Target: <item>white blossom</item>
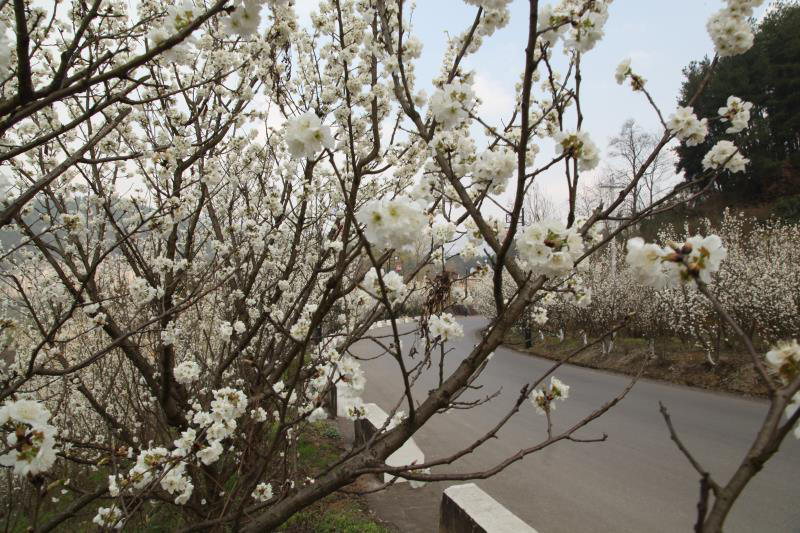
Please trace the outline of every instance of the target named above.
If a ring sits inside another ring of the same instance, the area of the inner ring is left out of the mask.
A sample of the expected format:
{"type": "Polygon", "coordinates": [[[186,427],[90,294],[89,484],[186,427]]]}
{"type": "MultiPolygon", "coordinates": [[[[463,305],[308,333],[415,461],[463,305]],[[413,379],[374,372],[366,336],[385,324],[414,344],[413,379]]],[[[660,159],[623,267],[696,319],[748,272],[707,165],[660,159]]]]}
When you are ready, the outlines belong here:
{"type": "Polygon", "coordinates": [[[124,524],[121,511],[114,506],[110,507],[100,507],[92,521],[95,524],[103,528],[121,529],[124,524]]]}
{"type": "Polygon", "coordinates": [[[560,155],[564,154],[568,157],[578,160],[580,170],[591,170],[598,165],[600,156],[598,148],[584,131],[576,132],[558,132],[554,137],[556,144],[556,154],[560,155]]]}
{"type": "Polygon", "coordinates": [[[618,85],[622,85],[627,78],[631,78],[631,85],[634,90],[642,90],[646,82],[646,80],[641,76],[633,72],[631,65],[631,59],[626,57],[617,67],[615,73],[615,79],[618,85]]]}
{"type": "Polygon", "coordinates": [[[718,110],[720,118],[723,122],[730,122],[731,126],[726,129],[726,133],[737,133],[747,128],[750,118],[750,111],[753,105],[752,103],[746,102],[735,96],[729,96],[726,105],[718,110]]]}
{"type": "Polygon", "coordinates": [[[521,258],[530,270],[549,276],[558,276],[568,273],[574,266],[575,261],[582,255],[584,248],[583,240],[576,227],[567,228],[560,222],[553,220],[547,220],[529,225],[516,235],[515,240],[517,249],[521,258]]]}
{"type": "Polygon", "coordinates": [[[312,111],[308,111],[296,117],[287,120],[285,126],[285,136],[288,149],[293,158],[313,158],[322,148],[333,149],[334,143],[330,128],[322,124],[320,118],[312,111]]]}
{"type": "Polygon", "coordinates": [[[533,390],[530,395],[531,402],[534,406],[539,414],[543,414],[554,411],[556,408],[555,400],[564,401],[569,397],[570,387],[555,377],[551,377],[549,387],[533,390]]]}
{"type": "Polygon", "coordinates": [[[226,339],[230,338],[232,335],[234,330],[232,324],[227,321],[222,321],[219,326],[219,331],[223,338],[226,339]]]}
{"type": "Polygon", "coordinates": [[[438,315],[431,315],[429,318],[429,331],[434,338],[439,338],[443,342],[455,338],[464,337],[463,328],[450,313],[442,313],[438,315]]]}
{"type": "Polygon", "coordinates": [[[712,15],[707,24],[708,32],[720,57],[727,57],[742,54],[752,47],[754,40],[752,29],[743,13],[729,7],[721,10],[712,15]]]}
{"type": "Polygon", "coordinates": [[[483,187],[487,187],[492,194],[502,194],[506,189],[508,181],[516,169],[517,160],[514,151],[502,149],[503,150],[485,151],[480,154],[473,166],[473,181],[483,187]]]}
{"type": "Polygon", "coordinates": [[[0,432],[7,432],[5,439],[4,447],[7,447],[7,452],[0,456],[0,465],[13,468],[14,474],[19,476],[34,475],[48,471],[53,465],[56,459],[55,438],[55,427],[49,424],[50,413],[43,405],[33,400],[21,399],[16,401],[7,400],[0,409],[0,432]]]}
{"type": "Polygon", "coordinates": [[[258,408],[251,410],[250,413],[251,418],[257,422],[264,422],[267,418],[267,412],[263,408],[259,407],[258,408]]]}
{"type": "Polygon", "coordinates": [[[703,168],[707,170],[723,168],[733,173],[744,172],[749,160],[742,155],[731,141],[725,140],[719,141],[707,152],[702,161],[703,168]]]}
{"type": "Polygon", "coordinates": [[[664,263],[665,259],[671,252],[671,250],[662,248],[653,243],[646,243],[641,237],[636,237],[628,240],[626,262],[630,266],[635,278],[642,284],[658,288],[662,288],[668,284],[669,278],[666,273],[664,263]]]}
{"type": "Polygon", "coordinates": [[[627,77],[631,72],[631,58],[626,58],[617,66],[615,74],[615,79],[618,85],[622,85],[627,77]]]}
{"type": "Polygon", "coordinates": [[[703,143],[708,133],[707,119],[698,120],[691,107],[683,107],[679,106],[674,114],[670,115],[667,125],[670,131],[673,133],[688,146],[693,146],[703,143]]]}
{"type": "MultiPolygon", "coordinates": [[[[399,302],[404,298],[408,290],[401,275],[394,271],[389,271],[382,274],[382,278],[386,292],[386,296],[390,303],[399,302]]],[[[379,283],[377,271],[373,268],[365,274],[363,285],[372,295],[378,296],[383,292],[379,283]]]]}
{"type": "Polygon", "coordinates": [[[224,26],[228,33],[244,36],[250,36],[257,32],[261,19],[260,10],[261,12],[261,4],[256,0],[244,0],[235,2],[233,12],[224,19],[224,26]]]}
{"type": "Polygon", "coordinates": [[[197,456],[204,465],[210,465],[216,462],[222,454],[224,450],[219,440],[211,440],[209,444],[197,452],[197,456]]]}
{"type": "Polygon", "coordinates": [[[176,381],[184,385],[188,385],[199,379],[201,368],[195,361],[184,361],[176,366],[173,371],[174,376],[176,381]]]}
{"type": "Polygon", "coordinates": [[[542,326],[542,325],[546,324],[548,320],[547,309],[543,307],[535,307],[532,312],[531,315],[532,320],[538,325],[542,326]]]}
{"type": "Polygon", "coordinates": [[[626,261],[639,282],[656,288],[671,287],[695,278],[707,284],[711,281],[711,275],[719,270],[721,262],[727,255],[727,251],[718,235],[701,236],[696,235],[689,238],[682,244],[673,244],[669,247],[662,248],[652,244],[646,244],[643,239],[637,237],[629,240],[626,261]]]}
{"type": "Polygon", "coordinates": [[[429,107],[435,118],[446,129],[450,129],[458,125],[465,120],[476,103],[475,95],[471,87],[466,83],[457,80],[445,85],[434,93],[429,102],[429,107]]]}
{"type": "Polygon", "coordinates": [[[773,347],[766,355],[766,359],[771,369],[781,377],[784,381],[788,382],[800,373],[800,346],[795,338],[794,340],[780,342],[773,347]]]}
{"type": "Polygon", "coordinates": [[[262,482],[257,485],[252,494],[252,496],[255,500],[263,503],[269,500],[273,497],[273,490],[271,484],[262,482]]]}
{"type": "Polygon", "coordinates": [[[364,232],[367,239],[370,243],[379,248],[393,248],[399,250],[411,251],[413,244],[417,242],[423,230],[428,223],[428,219],[418,204],[406,197],[401,196],[391,200],[373,200],[359,210],[356,215],[357,220],[365,226],[364,232]]]}
{"type": "Polygon", "coordinates": [[[541,3],[538,18],[538,30],[543,41],[553,45],[561,38],[565,48],[585,53],[592,49],[604,36],[604,26],[608,19],[608,5],[611,0],[599,0],[588,3],[571,0],[562,0],[554,5],[541,3]]]}

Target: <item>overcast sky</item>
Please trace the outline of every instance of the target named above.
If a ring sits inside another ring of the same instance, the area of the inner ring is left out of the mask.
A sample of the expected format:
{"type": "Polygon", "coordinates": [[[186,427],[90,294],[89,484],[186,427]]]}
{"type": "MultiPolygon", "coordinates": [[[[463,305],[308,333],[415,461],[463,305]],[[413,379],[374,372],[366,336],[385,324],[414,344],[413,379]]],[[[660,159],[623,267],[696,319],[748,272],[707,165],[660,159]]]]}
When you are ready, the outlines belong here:
{"type": "MultiPolygon", "coordinates": [[[[656,131],[660,128],[657,118],[641,94],[633,93],[628,85],[618,86],[614,79],[614,71],[621,60],[630,56],[634,71],[646,78],[648,89],[666,117],[674,110],[682,78],[682,70],[689,62],[713,54],[713,46],[704,26],[710,15],[724,6],[723,0],[616,0],[611,4],[609,20],[605,29],[606,36],[594,49],[586,54],[583,64],[582,103],[585,119],[583,128],[588,131],[605,156],[610,138],[614,136],[626,119],[633,118],[646,129],[656,131]]],[[[487,39],[478,53],[468,56],[464,66],[477,71],[475,90],[484,102],[482,114],[495,121],[509,116],[513,105],[513,86],[520,79],[525,44],[528,1],[516,0],[512,3],[510,24],[487,39]]],[[[455,35],[465,30],[473,20],[476,9],[460,0],[418,0],[412,20],[413,31],[424,43],[422,58],[417,62],[418,88],[425,88],[429,95],[434,92],[429,80],[438,73],[448,33],[455,35]]],[[[566,197],[562,171],[554,171],[541,180],[541,187],[560,203],[566,197]]],[[[297,8],[302,17],[316,1],[300,0],[297,8]]],[[[541,160],[553,153],[552,144],[542,143],[541,160]]],[[[755,14],[760,17],[764,10],[763,6],[755,14]]]]}

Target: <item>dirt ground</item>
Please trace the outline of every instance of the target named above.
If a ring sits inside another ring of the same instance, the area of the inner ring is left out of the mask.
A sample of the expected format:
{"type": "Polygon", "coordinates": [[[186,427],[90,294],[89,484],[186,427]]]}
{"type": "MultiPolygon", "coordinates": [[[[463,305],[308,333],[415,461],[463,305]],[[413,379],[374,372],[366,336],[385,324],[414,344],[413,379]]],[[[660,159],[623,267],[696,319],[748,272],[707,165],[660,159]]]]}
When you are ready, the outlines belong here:
{"type": "MultiPolygon", "coordinates": [[[[644,377],[702,388],[762,397],[766,395],[766,388],[760,381],[750,357],[744,353],[723,350],[720,354],[714,356],[716,364],[711,364],[705,352],[684,344],[674,339],[657,339],[654,345],[655,356],[651,356],[650,348],[645,340],[618,336],[610,353],[604,355],[600,344],[588,348],[569,361],[577,365],[617,372],[630,375],[637,373],[642,363],[646,361],[644,377]]],[[[583,340],[566,338],[562,341],[554,338],[533,337],[533,348],[526,349],[520,334],[510,333],[505,344],[517,350],[555,360],[561,360],[582,346],[583,340]]]]}

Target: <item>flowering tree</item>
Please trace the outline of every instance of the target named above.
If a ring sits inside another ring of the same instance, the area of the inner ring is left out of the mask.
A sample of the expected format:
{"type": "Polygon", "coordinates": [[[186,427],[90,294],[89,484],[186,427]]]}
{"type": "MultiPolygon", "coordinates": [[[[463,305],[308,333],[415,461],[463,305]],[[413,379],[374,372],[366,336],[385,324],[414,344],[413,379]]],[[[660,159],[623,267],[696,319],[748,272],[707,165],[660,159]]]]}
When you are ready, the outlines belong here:
{"type": "MultiPolygon", "coordinates": [[[[500,126],[478,116],[473,78],[461,62],[508,20],[507,0],[473,0],[474,23],[451,41],[429,99],[415,78],[414,62],[423,51],[404,1],[338,0],[321,2],[309,28],[300,26],[288,0],[171,6],[142,2],[132,27],[123,8],[96,0],[92,7],[76,3],[41,12],[20,1],[0,5],[6,27],[14,14],[17,47],[6,62],[0,113],[5,116],[3,224],[17,231],[18,241],[3,251],[2,347],[10,362],[2,375],[0,423],[6,444],[0,457],[15,490],[3,496],[31,499],[30,526],[45,532],[65,523],[88,505],[100,505],[93,522],[107,530],[135,523],[149,501],[172,505],[181,516],[183,530],[272,530],[298,511],[368,473],[381,472],[416,481],[485,478],[536,451],[565,440],[588,442],[574,435],[617,403],[630,387],[560,434],[549,423],[555,400],[567,400],[569,387],[551,375],[559,365],[525,386],[507,414],[483,437],[455,454],[412,465],[389,466],[383,461],[423,426],[451,408],[465,407],[458,397],[476,381],[505,334],[527,308],[554,294],[566,293],[583,302],[589,295],[572,274],[620,231],[685,199],[675,191],[636,213],[602,238],[596,230],[628,199],[661,149],[672,139],[702,141],[707,127],[688,107],[675,111],[649,156],[609,206],[598,205],[586,220],[576,219],[576,199],[581,173],[598,165],[599,152],[581,125],[580,64],[602,36],[610,1],[565,0],[553,5],[531,1],[524,65],[513,114],[500,126]],[[308,479],[295,469],[298,439],[307,424],[326,416],[323,399],[336,387],[347,417],[361,418],[364,375],[349,349],[379,317],[389,317],[390,337],[373,339],[396,365],[403,393],[384,428],[308,479]],[[464,333],[448,311],[451,280],[446,274],[411,283],[423,268],[441,268],[451,254],[487,256],[495,318],[479,342],[449,374],[442,371],[446,343],[464,333]],[[483,471],[453,474],[445,468],[493,437],[529,399],[547,417],[548,438],[483,471]],[[561,165],[570,202],[566,219],[519,227],[525,194],[543,171],[561,165]],[[401,342],[399,306],[412,297],[425,303],[410,348],[401,342]],[[507,226],[483,207],[507,188],[513,195],[507,226]],[[40,518],[53,490],[79,493],[66,510],[40,518]],[[411,388],[421,373],[436,363],[440,369],[438,385],[421,398],[411,388]],[[420,258],[402,275],[387,269],[397,256],[420,258]],[[541,155],[535,138],[552,137],[556,153],[541,155]],[[566,52],[567,74],[556,72],[553,51],[566,52]],[[104,482],[90,487],[90,473],[98,470],[104,482]],[[488,131],[481,139],[470,132],[475,123],[488,131]]],[[[716,302],[705,284],[725,255],[719,237],[695,237],[668,250],[632,242],[630,260],[644,282],[687,284],[716,302]]],[[[778,427],[780,415],[798,388],[796,345],[786,345],[768,357],[787,385],[780,387],[753,352],[773,393],[773,408],[759,438],[775,448],[799,415],[778,427]]],[[[751,31],[744,19],[759,1],[730,1],[708,26],[721,55],[745,51],[751,31]]],[[[703,531],[719,531],[733,500],[757,469],[723,487],[703,477],[718,499],[700,518],[703,531]]],[[[747,164],[733,145],[719,143],[707,156],[708,181],[747,164]]],[[[643,82],[627,65],[618,74],[652,102],[643,82]]]]}
{"type": "MultiPolygon", "coordinates": [[[[555,335],[561,329],[597,336],[625,319],[625,334],[649,340],[672,337],[694,344],[708,353],[713,364],[721,342],[734,345],[739,341],[734,332],[717,313],[712,303],[699,292],[690,290],[683,284],[656,289],[636,282],[637,271],[624,263],[625,249],[621,242],[609,244],[573,277],[573,281],[580,280],[583,297],[566,292],[558,298],[552,297],[540,303],[546,322],[539,328],[555,335]]],[[[709,284],[726,310],[737,322],[756,346],[766,348],[781,340],[800,336],[800,227],[775,221],[759,222],[751,218],[726,212],[718,225],[704,219],[694,231],[717,234],[724,242],[727,256],[709,284]],[[772,257],[770,261],[753,261],[753,257],[772,257]]],[[[660,242],[683,242],[694,233],[687,228],[679,233],[665,229],[659,235],[660,242]]],[[[480,298],[475,299],[483,305],[482,312],[491,314],[493,310],[480,298]]],[[[479,289],[490,294],[491,287],[483,282],[479,289]]]]}

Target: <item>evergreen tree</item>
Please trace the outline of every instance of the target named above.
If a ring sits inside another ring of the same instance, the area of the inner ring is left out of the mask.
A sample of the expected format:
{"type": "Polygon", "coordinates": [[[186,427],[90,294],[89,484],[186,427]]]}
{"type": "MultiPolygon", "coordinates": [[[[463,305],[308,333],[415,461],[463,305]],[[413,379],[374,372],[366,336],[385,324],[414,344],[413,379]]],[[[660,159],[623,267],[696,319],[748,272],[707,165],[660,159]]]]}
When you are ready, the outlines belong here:
{"type": "MultiPolygon", "coordinates": [[[[778,4],[756,27],[754,46],[745,54],[720,59],[716,68],[717,72],[702,95],[693,105],[698,116],[716,116],[719,108],[724,107],[728,96],[732,94],[752,103],[750,128],[736,134],[725,133],[730,124],[717,120],[709,122],[709,134],[704,144],[691,147],[681,145],[677,150],[677,170],[685,172],[687,179],[694,180],[703,173],[701,161],[706,152],[718,141],[724,139],[732,140],[750,160],[747,173],[725,174],[718,181],[718,188],[739,199],[760,199],[787,194],[797,189],[798,173],[800,166],[800,30],[800,4],[778,4]]],[[[700,61],[692,62],[684,71],[685,79],[681,88],[680,105],[687,105],[690,96],[706,76],[713,63],[707,57],[700,61]]]]}

